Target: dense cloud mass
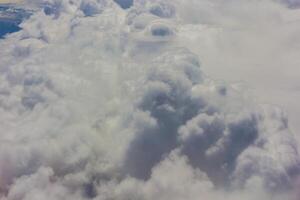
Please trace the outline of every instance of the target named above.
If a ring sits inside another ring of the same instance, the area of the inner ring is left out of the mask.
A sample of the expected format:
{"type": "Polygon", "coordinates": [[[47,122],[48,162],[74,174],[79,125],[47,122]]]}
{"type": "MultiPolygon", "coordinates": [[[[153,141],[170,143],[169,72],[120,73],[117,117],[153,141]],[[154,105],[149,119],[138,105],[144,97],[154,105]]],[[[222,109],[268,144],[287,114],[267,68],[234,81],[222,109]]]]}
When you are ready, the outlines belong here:
{"type": "MultiPolygon", "coordinates": [[[[194,24],[210,24],[209,20],[216,22],[223,13],[216,13],[209,19],[201,18],[201,12],[211,12],[213,7],[235,4],[237,0],[196,1],[164,0],[115,0],[28,0],[27,4],[36,8],[36,12],[21,24],[22,30],[1,40],[0,63],[0,200],[61,200],[65,199],[126,200],[174,199],[237,200],[299,200],[300,166],[299,146],[289,129],[287,115],[277,107],[259,104],[238,86],[211,79],[203,73],[200,60],[183,41],[189,28],[194,24]]],[[[296,8],[297,1],[242,1],[243,6],[266,6],[296,8]]]]}

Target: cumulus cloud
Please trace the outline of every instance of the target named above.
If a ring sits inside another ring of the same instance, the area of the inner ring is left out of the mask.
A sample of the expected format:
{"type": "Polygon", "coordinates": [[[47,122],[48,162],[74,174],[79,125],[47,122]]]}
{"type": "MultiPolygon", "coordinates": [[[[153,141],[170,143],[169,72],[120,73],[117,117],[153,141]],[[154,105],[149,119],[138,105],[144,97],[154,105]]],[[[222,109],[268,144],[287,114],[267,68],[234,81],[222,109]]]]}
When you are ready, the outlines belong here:
{"type": "MultiPolygon", "coordinates": [[[[71,1],[65,0],[27,1],[37,8],[33,15],[21,24],[22,30],[8,36],[0,42],[3,49],[0,53],[0,119],[0,200],[55,199],[94,199],[98,200],[153,199],[208,199],[212,200],[231,199],[282,199],[297,200],[297,189],[299,185],[300,163],[297,143],[289,129],[287,116],[278,108],[257,103],[244,91],[234,85],[214,80],[205,75],[199,57],[189,49],[189,39],[185,45],[183,41],[185,28],[194,23],[201,24],[222,20],[222,13],[212,18],[201,18],[201,13],[212,12],[210,2],[186,1],[135,0],[132,6],[130,1],[94,0],[71,1]],[[197,7],[201,11],[198,18],[193,16],[197,7]]],[[[215,1],[218,6],[227,6],[223,1],[215,1]]],[[[266,1],[271,5],[281,7],[279,3],[266,1]]]]}
{"type": "Polygon", "coordinates": [[[288,112],[289,116],[290,127],[296,132],[300,131],[298,120],[299,111],[298,107],[299,97],[300,97],[298,88],[299,82],[299,42],[299,9],[296,7],[292,9],[288,6],[288,1],[208,1],[203,0],[199,1],[190,1],[187,4],[181,1],[175,3],[177,13],[184,22],[179,30],[178,35],[183,45],[187,46],[200,57],[204,72],[216,79],[224,80],[232,82],[239,82],[245,84],[255,91],[256,97],[260,101],[282,106],[288,112]]]}

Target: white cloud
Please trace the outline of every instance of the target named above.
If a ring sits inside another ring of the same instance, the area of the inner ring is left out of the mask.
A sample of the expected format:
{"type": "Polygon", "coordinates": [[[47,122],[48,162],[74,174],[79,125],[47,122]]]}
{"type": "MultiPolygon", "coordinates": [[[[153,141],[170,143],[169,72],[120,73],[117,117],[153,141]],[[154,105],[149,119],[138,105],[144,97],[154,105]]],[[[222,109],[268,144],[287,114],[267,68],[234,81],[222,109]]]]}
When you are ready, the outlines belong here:
{"type": "MultiPolygon", "coordinates": [[[[296,199],[294,190],[297,186],[300,163],[297,144],[289,129],[286,115],[278,108],[258,104],[244,91],[235,86],[208,78],[204,73],[197,55],[207,56],[203,63],[209,63],[214,55],[222,61],[219,43],[214,38],[221,31],[225,47],[229,44],[223,38],[234,39],[226,28],[231,27],[245,32],[248,27],[251,35],[261,26],[253,21],[272,19],[274,9],[285,13],[290,11],[282,5],[269,1],[262,2],[257,15],[250,15],[257,3],[214,1],[194,1],[182,2],[137,0],[132,8],[124,10],[111,0],[87,1],[29,1],[40,9],[21,25],[24,30],[10,35],[0,43],[4,50],[0,52],[1,87],[0,92],[1,131],[0,148],[0,200],[55,199],[146,199],[195,199],[202,198],[214,200],[229,199],[296,199]],[[196,43],[204,41],[208,48],[200,51],[196,43]],[[198,53],[194,55],[188,48],[198,53]]],[[[229,53],[239,64],[241,59],[229,53]]],[[[258,58],[253,50],[250,58],[258,58]]]]}
{"type": "MultiPolygon", "coordinates": [[[[282,106],[289,114],[290,127],[297,133],[300,131],[299,123],[296,121],[299,114],[298,104],[299,98],[298,82],[299,78],[299,46],[299,9],[290,9],[277,1],[190,1],[186,4],[180,0],[177,4],[180,15],[185,19],[178,35],[183,38],[181,43],[187,46],[200,57],[205,72],[216,79],[238,82],[245,82],[247,86],[254,90],[258,100],[262,102],[269,103],[282,106]]],[[[289,1],[281,1],[287,3],[289,1]]]]}

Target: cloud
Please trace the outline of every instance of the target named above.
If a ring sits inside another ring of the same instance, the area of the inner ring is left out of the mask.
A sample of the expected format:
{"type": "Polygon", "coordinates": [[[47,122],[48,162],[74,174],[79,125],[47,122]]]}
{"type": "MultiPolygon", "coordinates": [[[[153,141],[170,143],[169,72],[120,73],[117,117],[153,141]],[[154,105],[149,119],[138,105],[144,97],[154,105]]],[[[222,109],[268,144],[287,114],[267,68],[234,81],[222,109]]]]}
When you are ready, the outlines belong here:
{"type": "MultiPolygon", "coordinates": [[[[287,117],[279,108],[258,104],[246,92],[231,84],[213,80],[204,74],[202,65],[197,55],[191,52],[188,39],[186,45],[182,44],[183,34],[182,29],[193,23],[240,23],[217,16],[210,18],[194,18],[194,9],[198,8],[204,12],[213,13],[208,2],[196,2],[148,1],[138,0],[128,9],[122,9],[115,1],[103,0],[95,1],[91,0],[77,1],[60,0],[56,1],[31,1],[27,3],[39,8],[30,18],[21,24],[22,30],[9,36],[0,42],[4,50],[0,52],[0,114],[1,118],[0,163],[0,200],[53,199],[120,199],[194,199],[203,198],[212,200],[231,199],[297,199],[299,167],[298,145],[289,129],[287,117]]],[[[231,14],[232,1],[227,8],[231,14]]],[[[267,2],[277,7],[283,5],[267,2]]],[[[244,13],[245,20],[251,20],[244,13]]]]}
{"type": "Polygon", "coordinates": [[[181,28],[177,28],[177,34],[181,41],[181,44],[186,46],[199,56],[205,73],[215,79],[246,84],[254,92],[257,99],[261,102],[269,103],[283,107],[289,115],[289,124],[296,134],[300,131],[296,116],[299,115],[298,103],[299,99],[299,92],[296,88],[299,78],[298,62],[299,52],[298,38],[299,32],[298,24],[299,18],[299,9],[291,9],[284,4],[277,1],[191,1],[186,4],[178,0],[175,5],[177,10],[177,13],[184,22],[181,28]]]}
{"type": "Polygon", "coordinates": [[[282,0],[284,1],[280,1],[288,6],[288,7],[293,8],[299,8],[300,2],[299,0],[282,0]]]}

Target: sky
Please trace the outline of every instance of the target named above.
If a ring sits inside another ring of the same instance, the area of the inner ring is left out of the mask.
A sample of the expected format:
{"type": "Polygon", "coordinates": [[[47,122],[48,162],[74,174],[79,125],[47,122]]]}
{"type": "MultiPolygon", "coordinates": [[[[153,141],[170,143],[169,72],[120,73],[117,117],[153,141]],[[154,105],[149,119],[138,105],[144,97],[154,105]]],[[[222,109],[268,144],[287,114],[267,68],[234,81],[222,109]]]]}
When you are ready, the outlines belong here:
{"type": "Polygon", "coordinates": [[[300,161],[299,148],[300,128],[297,122],[300,111],[298,107],[299,93],[299,61],[300,13],[298,0],[186,0],[24,0],[21,5],[32,10],[33,14],[20,25],[21,30],[6,36],[0,42],[0,200],[63,200],[67,199],[86,200],[170,200],[199,200],[300,200],[300,161]]]}

